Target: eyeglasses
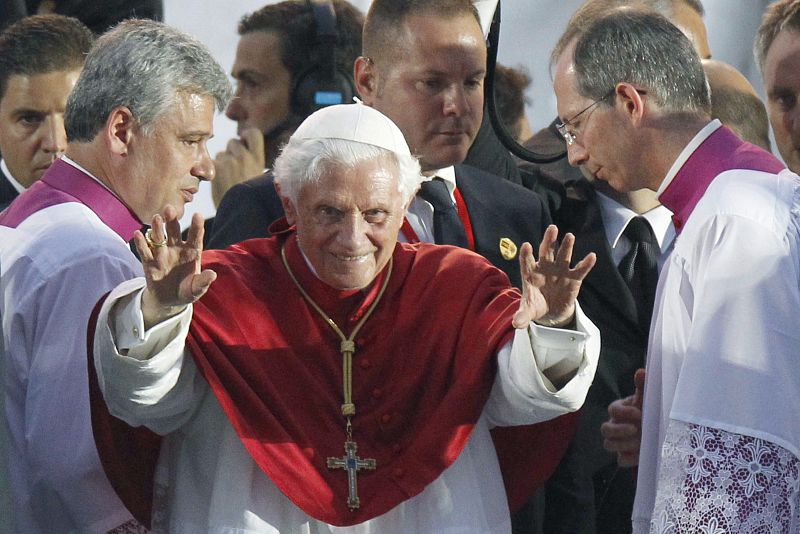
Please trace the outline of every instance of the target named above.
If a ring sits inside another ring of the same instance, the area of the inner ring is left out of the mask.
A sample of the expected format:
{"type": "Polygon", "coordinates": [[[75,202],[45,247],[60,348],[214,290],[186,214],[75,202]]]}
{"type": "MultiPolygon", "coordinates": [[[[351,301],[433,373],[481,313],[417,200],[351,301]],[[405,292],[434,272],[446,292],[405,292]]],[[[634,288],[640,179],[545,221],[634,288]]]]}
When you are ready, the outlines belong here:
{"type": "Polygon", "coordinates": [[[576,140],[577,132],[575,128],[570,128],[571,124],[582,115],[609,98],[615,94],[615,90],[612,90],[602,98],[595,101],[569,119],[555,125],[558,131],[564,138],[568,146],[572,146],[576,140]]]}

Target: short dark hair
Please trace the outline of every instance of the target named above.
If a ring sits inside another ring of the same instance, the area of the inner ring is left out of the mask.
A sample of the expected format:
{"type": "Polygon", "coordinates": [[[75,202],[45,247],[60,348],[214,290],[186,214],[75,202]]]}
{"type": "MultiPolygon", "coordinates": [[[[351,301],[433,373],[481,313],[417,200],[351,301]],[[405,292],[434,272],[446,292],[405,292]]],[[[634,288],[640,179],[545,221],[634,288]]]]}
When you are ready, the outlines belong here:
{"type": "Polygon", "coordinates": [[[23,18],[0,33],[0,100],[5,94],[9,78],[14,75],[33,76],[57,71],[78,69],[82,66],[94,39],[92,32],[76,18],[49,14],[23,18]]]}
{"type": "Polygon", "coordinates": [[[700,59],[691,42],[679,29],[662,16],[656,13],[624,8],[618,8],[591,24],[577,38],[573,59],[575,68],[577,88],[581,95],[593,100],[602,100],[620,81],[640,85],[659,106],[674,112],[708,114],[710,110],[709,89],[700,59]]]}
{"type": "MultiPolygon", "coordinates": [[[[275,4],[267,5],[241,19],[238,28],[239,35],[255,32],[275,32],[279,39],[281,60],[295,82],[305,70],[320,63],[322,54],[319,44],[315,42],[315,16],[306,0],[287,0],[275,4]]],[[[355,60],[361,53],[364,16],[356,7],[344,0],[332,0],[335,13],[338,36],[335,58],[337,68],[351,74],[355,60]]]]}
{"type": "Polygon", "coordinates": [[[778,0],[769,6],[764,13],[761,24],[757,32],[754,44],[754,52],[759,68],[763,74],[764,63],[769,50],[778,34],[786,29],[790,29],[796,32],[800,32],[800,0],[778,0]]]}
{"type": "Polygon", "coordinates": [[[363,55],[373,59],[388,60],[393,58],[398,49],[397,44],[400,36],[404,29],[403,24],[408,17],[413,16],[455,17],[466,15],[473,16],[480,26],[480,18],[478,12],[471,0],[373,0],[367,13],[363,35],[363,55]]]}
{"type": "Polygon", "coordinates": [[[494,96],[498,114],[503,123],[515,139],[519,138],[521,131],[520,119],[524,118],[527,99],[524,93],[531,82],[530,76],[523,70],[505,66],[498,63],[495,67],[495,75],[494,96]]]}

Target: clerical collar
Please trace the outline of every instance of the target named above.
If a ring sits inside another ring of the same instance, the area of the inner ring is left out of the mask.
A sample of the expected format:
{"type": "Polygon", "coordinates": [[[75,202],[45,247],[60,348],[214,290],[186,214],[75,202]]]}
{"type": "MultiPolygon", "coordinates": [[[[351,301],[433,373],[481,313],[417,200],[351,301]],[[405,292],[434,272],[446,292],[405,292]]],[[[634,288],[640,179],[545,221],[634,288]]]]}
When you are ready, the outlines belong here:
{"type": "Polygon", "coordinates": [[[113,191],[105,184],[85,168],[75,161],[68,157],[69,156],[64,155],[60,159],[66,163],[74,167],[102,186],[110,193],[116,197],[119,198],[117,194],[113,191]]]}
{"type": "Polygon", "coordinates": [[[690,157],[700,145],[718,129],[723,125],[718,119],[714,119],[699,131],[690,142],[686,145],[673,164],[656,192],[657,197],[660,199],[661,196],[690,157]]]}
{"type": "Polygon", "coordinates": [[[659,196],[659,201],[673,211],[673,224],[679,234],[697,204],[716,177],[724,172],[732,170],[748,170],[776,174],[785,169],[785,165],[772,154],[757,146],[743,141],[726,127],[720,127],[701,143],[685,161],[669,185],[659,196]]]}
{"type": "Polygon", "coordinates": [[[25,187],[19,182],[15,178],[8,167],[4,159],[0,159],[0,169],[5,176],[7,180],[18,193],[25,191],[25,187]]]}
{"type": "Polygon", "coordinates": [[[49,186],[73,196],[95,213],[102,221],[126,242],[131,240],[135,231],[141,229],[142,224],[133,212],[104,184],[79,165],[65,155],[52,164],[41,180],[49,186]]]}

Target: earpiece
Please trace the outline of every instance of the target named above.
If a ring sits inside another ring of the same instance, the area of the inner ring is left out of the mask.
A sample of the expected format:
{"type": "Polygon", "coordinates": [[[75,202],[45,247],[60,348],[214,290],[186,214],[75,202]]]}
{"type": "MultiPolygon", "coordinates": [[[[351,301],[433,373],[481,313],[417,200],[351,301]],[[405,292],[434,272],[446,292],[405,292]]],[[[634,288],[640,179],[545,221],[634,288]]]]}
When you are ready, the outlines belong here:
{"type": "Polygon", "coordinates": [[[306,0],[314,15],[315,21],[316,45],[319,50],[320,61],[299,75],[294,84],[291,102],[293,114],[300,117],[305,117],[317,110],[330,105],[352,102],[353,97],[356,93],[351,73],[345,72],[336,66],[336,52],[338,37],[336,14],[331,0],[306,0]]]}

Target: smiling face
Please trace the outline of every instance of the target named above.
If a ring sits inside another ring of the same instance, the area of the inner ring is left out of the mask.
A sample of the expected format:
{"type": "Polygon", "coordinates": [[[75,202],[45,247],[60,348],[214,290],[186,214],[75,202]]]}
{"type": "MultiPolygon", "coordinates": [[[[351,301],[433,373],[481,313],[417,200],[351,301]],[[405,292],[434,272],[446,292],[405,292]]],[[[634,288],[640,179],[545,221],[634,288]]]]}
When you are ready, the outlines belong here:
{"type": "Polygon", "coordinates": [[[234,97],[226,110],[226,115],[237,123],[238,136],[247,128],[255,128],[264,133],[268,133],[283,122],[290,112],[291,74],[284,65],[281,59],[281,44],[279,36],[276,32],[255,31],[243,34],[238,43],[232,74],[237,83],[234,97]]]}
{"type": "Polygon", "coordinates": [[[368,286],[387,264],[393,252],[405,213],[401,195],[398,189],[398,170],[395,163],[383,157],[358,162],[353,168],[331,165],[323,173],[318,182],[307,184],[300,189],[296,203],[284,197],[283,201],[288,221],[296,225],[298,244],[321,281],[337,289],[359,289],[368,286]]]}
{"type": "Polygon", "coordinates": [[[213,97],[179,92],[174,106],[153,125],[150,135],[143,135],[138,129],[126,157],[126,177],[113,183],[114,188],[141,221],[149,221],[154,214],[161,212],[168,203],[178,210],[179,217],[183,214],[184,204],[191,201],[193,194],[197,192],[200,180],[211,180],[214,176],[214,166],[207,149],[207,142],[213,132],[212,122],[215,106],[213,97]]]}
{"type": "Polygon", "coordinates": [[[398,125],[408,143],[412,153],[420,156],[423,170],[438,169],[463,162],[480,126],[483,110],[483,83],[486,65],[486,47],[482,32],[476,19],[470,15],[447,18],[411,15],[405,22],[392,59],[375,59],[386,64],[362,64],[364,76],[359,73],[357,64],[357,85],[365,103],[384,113],[398,125]]]}
{"type": "Polygon", "coordinates": [[[767,97],[766,106],[778,149],[787,166],[794,172],[800,172],[800,32],[792,29],[784,29],[775,38],[765,58],[763,68],[763,81],[767,97]]]}
{"type": "Polygon", "coordinates": [[[0,152],[13,177],[25,187],[29,187],[33,182],[41,177],[53,161],[66,150],[66,136],[63,117],[67,99],[79,76],[80,68],[33,75],[14,74],[9,77],[5,93],[0,100],[0,152]]]}

